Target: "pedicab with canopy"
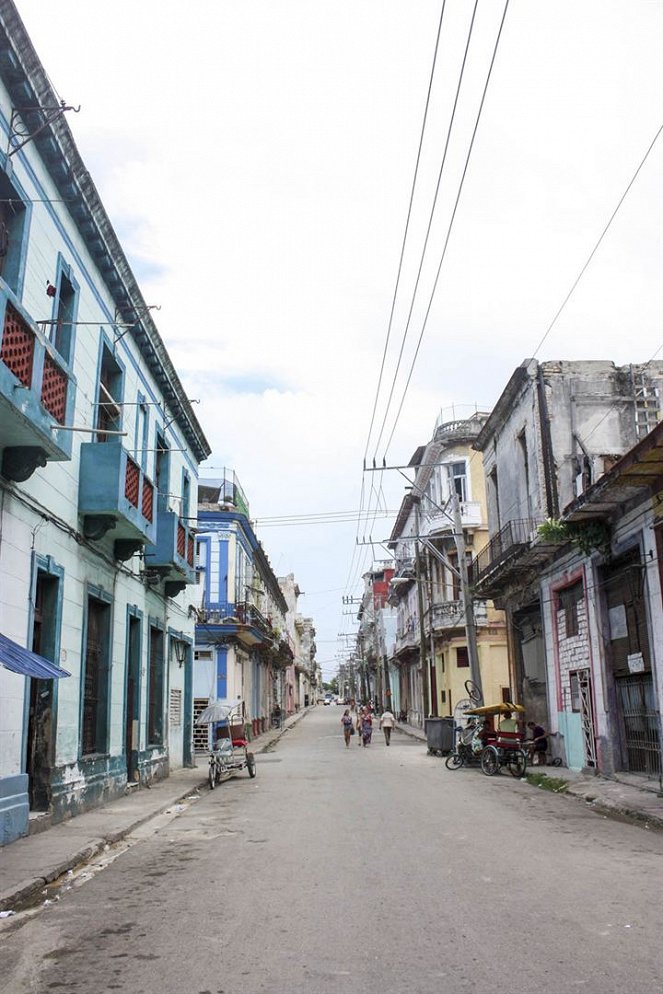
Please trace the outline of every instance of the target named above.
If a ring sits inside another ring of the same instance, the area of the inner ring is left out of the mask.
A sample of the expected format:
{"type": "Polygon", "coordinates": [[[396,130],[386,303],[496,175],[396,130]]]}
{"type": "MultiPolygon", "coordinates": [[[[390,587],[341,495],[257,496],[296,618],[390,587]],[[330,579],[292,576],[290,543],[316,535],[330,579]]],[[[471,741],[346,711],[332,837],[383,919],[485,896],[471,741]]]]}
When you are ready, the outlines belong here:
{"type": "Polygon", "coordinates": [[[243,704],[227,705],[216,701],[203,710],[196,720],[196,725],[218,725],[218,734],[209,753],[209,762],[208,781],[211,789],[245,769],[251,778],[256,777],[256,767],[254,754],[248,750],[244,721],[243,704]]]}
{"type": "Polygon", "coordinates": [[[509,702],[503,702],[499,704],[476,707],[463,711],[468,724],[457,729],[458,738],[454,749],[447,758],[446,765],[449,770],[458,769],[462,766],[478,763],[486,776],[497,775],[503,767],[507,767],[514,777],[521,777],[525,774],[527,765],[527,755],[523,747],[524,733],[520,730],[508,730],[500,727],[499,720],[512,715],[516,715],[522,720],[525,710],[523,706],[509,702]],[[498,719],[497,728],[494,719],[498,719]]]}

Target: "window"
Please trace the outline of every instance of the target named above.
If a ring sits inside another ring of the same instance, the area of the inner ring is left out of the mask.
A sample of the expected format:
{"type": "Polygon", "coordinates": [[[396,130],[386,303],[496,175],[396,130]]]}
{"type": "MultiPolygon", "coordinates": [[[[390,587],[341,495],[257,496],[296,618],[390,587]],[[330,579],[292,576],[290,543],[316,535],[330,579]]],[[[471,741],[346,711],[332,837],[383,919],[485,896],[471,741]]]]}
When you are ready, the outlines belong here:
{"type": "Polygon", "coordinates": [[[188,520],[190,516],[191,486],[191,482],[189,474],[185,471],[183,471],[182,484],[182,518],[188,520]]]}
{"type": "Polygon", "coordinates": [[[563,611],[565,619],[565,631],[564,638],[568,638],[579,634],[579,624],[578,607],[583,597],[583,587],[582,580],[564,589],[559,592],[559,605],[558,612],[563,611]]]}
{"type": "Polygon", "coordinates": [[[89,595],[87,606],[87,618],[84,665],[83,670],[83,704],[81,734],[81,751],[83,756],[107,752],[108,704],[108,686],[110,655],[110,604],[89,595]]]}
{"type": "Polygon", "coordinates": [[[150,625],[149,636],[149,664],[148,687],[148,745],[163,744],[163,695],[164,663],[164,636],[163,631],[156,627],[150,625]]]}
{"type": "Polygon", "coordinates": [[[469,668],[469,656],[467,647],[457,647],[456,650],[457,668],[469,668]]]}
{"type": "Polygon", "coordinates": [[[170,466],[170,454],[168,446],[164,436],[161,432],[157,432],[156,438],[155,469],[155,483],[158,493],[158,508],[163,511],[168,509],[170,466]]]}
{"type": "Polygon", "coordinates": [[[67,363],[71,363],[75,336],[74,332],[78,300],[78,286],[72,275],[71,269],[59,256],[58,263],[58,275],[53,308],[53,322],[50,327],[50,339],[56,350],[67,363]]]}
{"type": "Polygon", "coordinates": [[[578,671],[569,673],[570,686],[571,710],[578,713],[581,711],[581,702],[579,680],[578,671]]]}
{"type": "Polygon", "coordinates": [[[522,458],[522,480],[524,488],[524,500],[521,506],[529,518],[531,511],[530,490],[529,463],[528,450],[525,429],[516,437],[518,442],[522,458]]]}
{"type": "Polygon", "coordinates": [[[20,297],[20,292],[24,268],[24,247],[27,231],[27,213],[25,203],[5,173],[0,169],[0,275],[7,285],[20,297]]]}
{"type": "Polygon", "coordinates": [[[466,465],[465,461],[450,464],[451,486],[461,502],[467,501],[467,488],[466,465]]]}
{"type": "Polygon", "coordinates": [[[109,437],[105,432],[120,431],[122,422],[123,371],[108,345],[104,342],[102,346],[97,397],[97,415],[96,419],[97,441],[103,442],[108,441],[109,437]]]}
{"type": "Polygon", "coordinates": [[[146,467],[146,461],[148,442],[148,430],[149,426],[148,413],[148,407],[143,396],[139,394],[137,399],[136,412],[135,439],[134,452],[136,460],[144,471],[146,467]]]}

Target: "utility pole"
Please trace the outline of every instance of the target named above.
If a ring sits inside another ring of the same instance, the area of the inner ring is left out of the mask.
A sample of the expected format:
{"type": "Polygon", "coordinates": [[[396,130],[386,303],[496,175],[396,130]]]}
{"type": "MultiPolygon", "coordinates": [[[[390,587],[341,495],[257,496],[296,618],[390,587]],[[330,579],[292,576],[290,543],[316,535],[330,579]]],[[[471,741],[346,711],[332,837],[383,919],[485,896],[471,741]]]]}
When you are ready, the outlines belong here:
{"type": "Polygon", "coordinates": [[[454,524],[454,538],[457,552],[461,591],[463,597],[467,645],[471,679],[477,687],[483,699],[483,694],[475,624],[473,592],[470,586],[467,565],[465,539],[462,524],[460,501],[458,494],[452,490],[452,505],[454,524]]]}
{"type": "MultiPolygon", "coordinates": [[[[430,710],[430,701],[429,682],[430,676],[427,656],[424,619],[423,574],[418,539],[415,543],[415,570],[418,602],[419,624],[419,641],[420,663],[422,674],[422,695],[423,719],[427,718],[430,710]]],[[[419,513],[420,499],[416,497],[413,499],[415,506],[416,534],[420,535],[420,517],[419,513]]]]}

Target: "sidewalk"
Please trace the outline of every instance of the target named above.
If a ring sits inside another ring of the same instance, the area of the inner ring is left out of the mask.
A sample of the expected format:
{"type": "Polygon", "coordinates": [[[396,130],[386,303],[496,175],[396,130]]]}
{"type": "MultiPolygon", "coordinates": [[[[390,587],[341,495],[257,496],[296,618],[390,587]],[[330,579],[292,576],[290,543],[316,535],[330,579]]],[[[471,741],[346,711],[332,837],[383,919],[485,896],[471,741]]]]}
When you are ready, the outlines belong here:
{"type": "MultiPolygon", "coordinates": [[[[599,813],[607,816],[630,821],[650,829],[663,830],[663,798],[658,796],[658,781],[639,777],[632,774],[617,774],[614,779],[599,775],[574,771],[561,767],[537,767],[528,768],[528,773],[545,773],[548,777],[566,781],[567,787],[562,791],[554,791],[582,801],[599,813]]],[[[426,735],[423,729],[403,723],[397,723],[396,730],[425,744],[426,735]]]]}
{"type": "MultiPolygon", "coordinates": [[[[152,785],[150,789],[139,789],[104,805],[33,835],[28,836],[0,849],[0,911],[13,910],[41,893],[45,886],[80,864],[90,860],[105,848],[130,834],[141,825],[189,797],[198,796],[197,789],[207,785],[207,760],[200,755],[197,767],[177,770],[167,778],[152,785]]],[[[304,717],[307,711],[303,710],[286,719],[282,728],[265,732],[253,741],[252,749],[257,755],[270,748],[295,724],[304,717]]]]}

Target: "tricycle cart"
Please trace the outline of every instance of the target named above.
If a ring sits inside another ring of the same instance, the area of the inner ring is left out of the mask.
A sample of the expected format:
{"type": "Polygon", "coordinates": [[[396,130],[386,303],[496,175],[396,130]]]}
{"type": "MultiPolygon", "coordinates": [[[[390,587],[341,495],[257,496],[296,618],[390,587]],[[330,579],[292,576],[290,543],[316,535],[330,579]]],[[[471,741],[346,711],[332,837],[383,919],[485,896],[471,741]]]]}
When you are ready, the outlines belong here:
{"type": "Polygon", "coordinates": [[[516,714],[521,719],[525,712],[524,706],[507,702],[498,704],[478,707],[465,711],[464,716],[467,720],[466,727],[457,729],[458,736],[454,750],[447,758],[446,763],[447,768],[452,770],[474,763],[479,763],[484,774],[490,776],[499,773],[502,767],[507,767],[512,775],[519,778],[525,774],[527,765],[527,755],[523,747],[523,735],[522,731],[502,727],[501,720],[516,714]]]}
{"type": "Polygon", "coordinates": [[[211,789],[245,769],[251,778],[256,777],[256,767],[254,754],[248,750],[249,743],[245,736],[243,708],[242,704],[231,706],[214,701],[197,717],[196,725],[218,725],[214,733],[218,733],[209,754],[209,762],[208,781],[211,789]]]}

